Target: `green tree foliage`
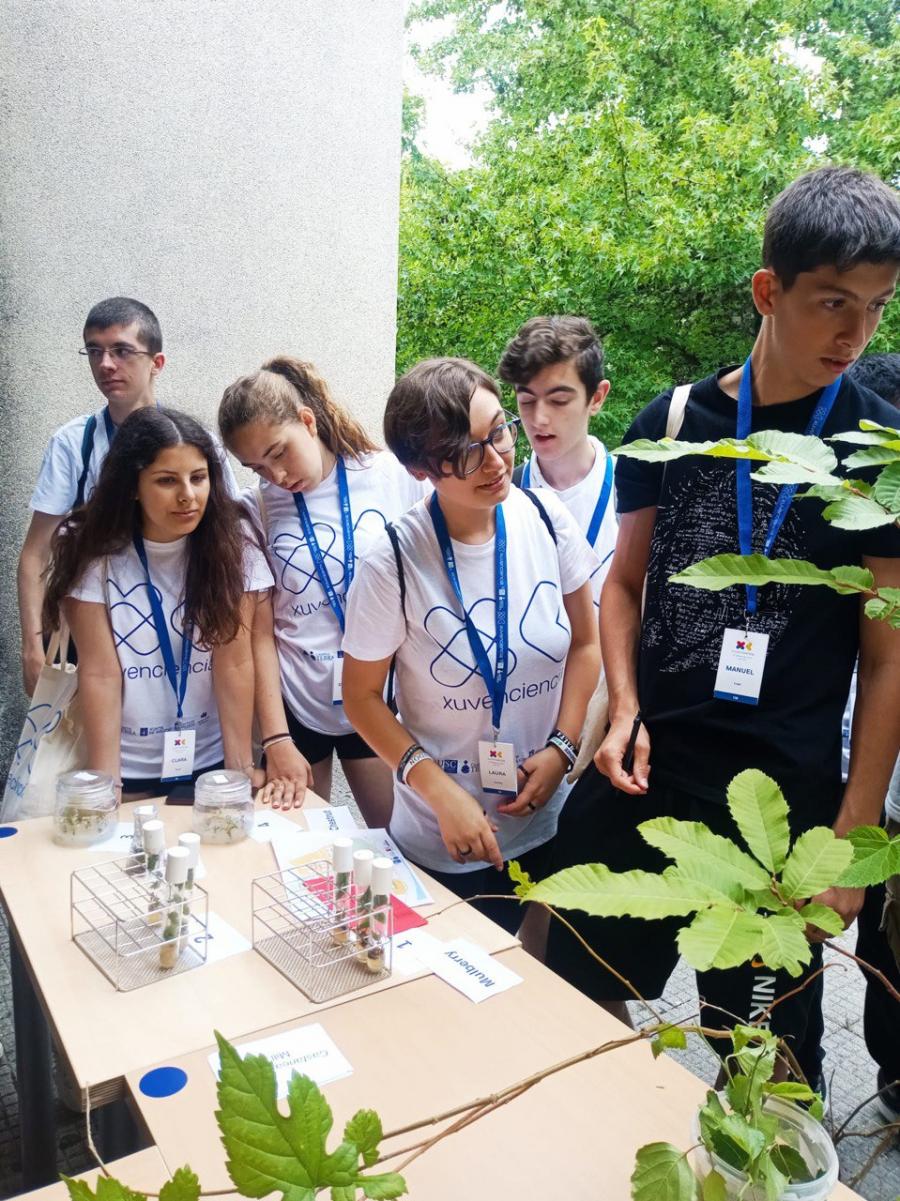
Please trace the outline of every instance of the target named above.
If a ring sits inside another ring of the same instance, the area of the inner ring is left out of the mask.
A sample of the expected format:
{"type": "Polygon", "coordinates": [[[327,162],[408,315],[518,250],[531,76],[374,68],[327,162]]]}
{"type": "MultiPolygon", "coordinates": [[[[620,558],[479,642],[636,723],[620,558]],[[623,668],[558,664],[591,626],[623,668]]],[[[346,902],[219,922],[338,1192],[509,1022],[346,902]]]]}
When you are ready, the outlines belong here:
{"type": "MultiPolygon", "coordinates": [[[[417,113],[408,102],[401,204],[398,363],[401,370],[427,354],[465,354],[493,370],[505,343],[522,321],[539,312],[581,312],[592,318],[607,347],[612,394],[596,423],[601,437],[615,446],[634,412],[672,382],[693,379],[746,356],[756,329],[748,278],[758,266],[763,215],[772,198],[798,173],[823,161],[853,162],[895,181],[900,177],[900,102],[895,84],[900,66],[900,25],[894,0],[634,0],[624,5],[607,0],[420,0],[410,9],[413,37],[434,18],[451,18],[451,30],[417,57],[424,68],[447,76],[460,91],[485,83],[494,96],[492,120],[476,147],[473,167],[451,172],[414,149],[417,113]]],[[[877,344],[894,349],[900,341],[897,311],[885,319],[877,344]]]]}

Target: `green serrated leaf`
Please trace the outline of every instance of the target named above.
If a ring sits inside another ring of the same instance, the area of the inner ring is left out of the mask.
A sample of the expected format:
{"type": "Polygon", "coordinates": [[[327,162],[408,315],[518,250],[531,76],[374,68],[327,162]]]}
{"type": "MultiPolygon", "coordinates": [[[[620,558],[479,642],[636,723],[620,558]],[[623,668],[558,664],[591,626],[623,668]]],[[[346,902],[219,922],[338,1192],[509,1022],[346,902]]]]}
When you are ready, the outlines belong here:
{"type": "Polygon", "coordinates": [[[797,911],[787,909],[762,919],[763,925],[759,947],[759,956],[766,965],[774,969],[785,969],[793,978],[801,973],[803,965],[809,963],[812,953],[810,945],[805,936],[805,924],[797,911]]]}
{"type": "Polygon", "coordinates": [[[693,443],[667,439],[656,441],[649,439],[637,439],[632,442],[619,447],[612,452],[615,456],[627,457],[647,462],[666,462],[690,455],[705,454],[718,444],[714,442],[693,443]]]}
{"type": "Polygon", "coordinates": [[[885,465],[900,461],[900,449],[882,445],[883,446],[867,448],[853,453],[841,465],[848,470],[855,470],[868,467],[885,465]]]}
{"type": "Polygon", "coordinates": [[[887,601],[879,598],[873,598],[866,602],[864,609],[866,617],[872,620],[879,620],[887,618],[891,609],[887,601]]]}
{"type": "Polygon", "coordinates": [[[791,1101],[811,1101],[816,1094],[808,1085],[795,1081],[784,1081],[782,1082],[769,1082],[764,1085],[764,1091],[767,1095],[779,1097],[791,1101]]]}
{"type": "Polygon", "coordinates": [[[874,574],[870,570],[857,566],[849,565],[833,568],[831,573],[835,583],[837,592],[843,590],[836,585],[846,585],[845,591],[848,595],[853,592],[874,590],[875,586],[874,574]]]}
{"type": "Polygon", "coordinates": [[[837,466],[837,457],[828,445],[818,438],[813,436],[774,430],[763,430],[749,435],[746,440],[747,445],[771,457],[792,465],[804,468],[810,471],[830,475],[837,466]]]}
{"type": "Polygon", "coordinates": [[[603,864],[585,864],[565,869],[536,884],[529,895],[531,900],[544,902],[565,909],[578,909],[594,916],[631,916],[648,919],[656,919],[669,916],[684,916],[709,903],[717,894],[701,883],[638,870],[615,873],[603,864]]]}
{"type": "Polygon", "coordinates": [[[670,582],[716,591],[738,584],[762,586],[768,583],[779,583],[787,585],[821,585],[835,587],[831,573],[803,560],[772,559],[760,554],[744,556],[735,554],[721,554],[700,561],[671,576],[670,582]]]}
{"type": "Polygon", "coordinates": [[[838,433],[829,437],[826,441],[831,442],[836,442],[853,445],[868,446],[880,446],[898,436],[894,432],[885,430],[881,431],[864,431],[860,430],[838,433]]]}
{"type": "Polygon", "coordinates": [[[790,899],[805,899],[814,896],[835,884],[849,865],[854,853],[851,844],[843,839],[838,839],[831,830],[825,827],[814,827],[803,834],[797,839],[786,863],[782,876],[782,895],[790,899]]]}
{"type": "Polygon", "coordinates": [[[699,1195],[698,1181],[687,1159],[686,1154],[670,1144],[658,1142],[641,1147],[637,1152],[635,1166],[631,1179],[631,1196],[634,1201],[698,1201],[699,1195]]]}
{"type": "Polygon", "coordinates": [[[721,1130],[728,1138],[744,1151],[749,1159],[753,1159],[764,1149],[766,1140],[764,1134],[752,1125],[742,1116],[738,1114],[730,1114],[721,1120],[721,1130]]]}
{"type": "Polygon", "coordinates": [[[709,1135],[704,1140],[708,1148],[721,1160],[737,1171],[745,1171],[748,1165],[748,1157],[745,1151],[726,1135],[721,1128],[717,1127],[710,1131],[709,1135]]]}
{"type": "Polygon", "coordinates": [[[523,870],[517,860],[513,860],[508,863],[507,868],[510,879],[514,882],[514,890],[515,895],[521,898],[525,898],[534,886],[534,882],[528,872],[523,870]]]}
{"type": "Polygon", "coordinates": [[[358,1185],[362,1190],[365,1197],[380,1201],[388,1201],[406,1195],[407,1191],[404,1178],[395,1172],[391,1172],[370,1176],[359,1176],[358,1185]]]}
{"type": "Polygon", "coordinates": [[[789,847],[788,806],[777,783],[764,773],[756,769],[749,769],[741,772],[732,779],[727,790],[728,806],[741,834],[750,850],[769,872],[778,874],[783,868],[789,847]]]}
{"type": "MultiPolygon", "coordinates": [[[[216,1115],[227,1155],[227,1169],[234,1184],[245,1197],[261,1198],[278,1191],[286,1201],[315,1201],[316,1193],[328,1187],[339,1201],[353,1195],[349,1190],[372,1188],[383,1190],[369,1195],[383,1197],[402,1196],[406,1185],[395,1173],[369,1178],[360,1173],[358,1144],[345,1139],[330,1155],[325,1144],[333,1124],[333,1115],[324,1095],[310,1078],[293,1073],[287,1093],[288,1116],[284,1118],[277,1104],[275,1071],[270,1061],[262,1056],[249,1055],[242,1058],[231,1044],[216,1032],[221,1064],[217,1089],[219,1108],[216,1115]]],[[[371,1150],[374,1125],[365,1110],[350,1120],[365,1146],[371,1150]]]]}
{"type": "Polygon", "coordinates": [[[727,1197],[726,1184],[724,1177],[718,1172],[713,1169],[705,1178],[702,1185],[702,1201],[726,1201],[727,1197]]]}
{"type": "Polygon", "coordinates": [[[894,523],[896,516],[883,508],[871,498],[849,495],[827,505],[822,514],[823,518],[838,528],[852,530],[860,530],[876,528],[894,523]]]}
{"type": "Polygon", "coordinates": [[[197,1201],[200,1194],[200,1182],[197,1176],[187,1165],[176,1170],[172,1178],[163,1185],[159,1194],[159,1201],[197,1201]]]}
{"type": "Polygon", "coordinates": [[[798,912],[800,918],[809,925],[817,927],[829,934],[837,936],[843,932],[844,928],[843,921],[833,908],[815,902],[811,902],[801,908],[798,912]]]}
{"type": "Polygon", "coordinates": [[[780,1171],[769,1155],[765,1155],[758,1161],[754,1174],[756,1181],[761,1184],[765,1192],[767,1201],[779,1201],[787,1187],[789,1182],[787,1175],[780,1171]]]}
{"type": "Polygon", "coordinates": [[[711,832],[703,823],[683,821],[667,817],[660,817],[641,823],[638,829],[644,840],[681,865],[688,862],[708,864],[711,870],[721,871],[724,866],[738,884],[747,889],[765,889],[771,884],[769,874],[758,862],[729,839],[711,832]]]}
{"type": "Polygon", "coordinates": [[[147,1201],[145,1195],[132,1190],[113,1177],[99,1176],[96,1183],[96,1194],[87,1182],[74,1179],[61,1174],[60,1178],[65,1184],[68,1190],[71,1201],[147,1201]]]}
{"type": "Polygon", "coordinates": [[[882,425],[869,419],[862,419],[859,423],[860,430],[867,431],[880,432],[891,436],[896,439],[900,440],[900,430],[882,425]]]}
{"type": "Polygon", "coordinates": [[[679,1026],[667,1026],[658,1031],[651,1042],[651,1047],[655,1059],[666,1049],[685,1049],[687,1045],[685,1032],[679,1026]]]}
{"type": "Polygon", "coordinates": [[[873,486],[871,499],[895,515],[900,514],[900,460],[881,471],[873,486]]]}
{"type": "Polygon", "coordinates": [[[372,1110],[364,1109],[359,1111],[345,1124],[344,1135],[345,1141],[354,1143],[366,1166],[370,1166],[378,1157],[378,1146],[383,1136],[381,1120],[377,1113],[372,1110]]]}
{"type": "Polygon", "coordinates": [[[807,1183],[815,1179],[802,1155],[796,1149],[785,1144],[781,1143],[772,1148],[770,1153],[772,1161],[778,1171],[784,1175],[793,1183],[807,1183]]]}
{"type": "Polygon", "coordinates": [[[764,464],[761,468],[751,473],[751,478],[759,482],[779,485],[790,484],[818,486],[836,488],[842,483],[842,478],[825,471],[818,471],[802,464],[778,461],[764,464]]]}
{"type": "Polygon", "coordinates": [[[891,876],[900,872],[900,835],[891,840],[886,831],[878,826],[860,826],[850,831],[845,839],[853,846],[853,860],[837,882],[841,887],[863,887],[884,882],[891,876]]]}
{"type": "Polygon", "coordinates": [[[757,914],[751,914],[741,910],[726,910],[720,906],[699,912],[690,924],[679,932],[678,941],[679,949],[691,966],[700,971],[737,966],[753,958],[759,948],[763,918],[757,914]]]}

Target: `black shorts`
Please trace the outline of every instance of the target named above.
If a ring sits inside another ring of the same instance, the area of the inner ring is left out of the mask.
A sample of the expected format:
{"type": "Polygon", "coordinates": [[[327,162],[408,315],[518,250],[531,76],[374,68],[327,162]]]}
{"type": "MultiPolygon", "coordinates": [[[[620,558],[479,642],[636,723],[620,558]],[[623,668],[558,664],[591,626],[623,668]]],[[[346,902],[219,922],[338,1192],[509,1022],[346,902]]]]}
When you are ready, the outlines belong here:
{"type": "MultiPolygon", "coordinates": [[[[642,839],[637,828],[642,821],[661,816],[705,823],[714,833],[742,842],[727,807],[664,788],[651,788],[646,796],[632,796],[619,792],[590,765],[564,805],[554,846],[554,870],[580,863],[601,862],[618,872],[636,869],[659,872],[672,862],[642,839]]],[[[595,918],[574,910],[564,913],[593,949],[650,1001],[660,997],[678,960],[677,933],[691,918],[648,920],[633,918],[595,918]]],[[[821,965],[821,946],[815,946],[812,961],[799,978],[752,963],[731,969],[697,973],[702,1023],[715,1029],[756,1020],[771,1002],[801,985],[821,965]]],[[[617,978],[597,964],[559,922],[551,921],[546,964],[591,998],[601,1002],[633,999],[633,994],[617,978]]],[[[769,1028],[788,1039],[808,1078],[818,1076],[822,985],[821,975],[811,985],[773,1010],[769,1028]]],[[[833,814],[824,815],[820,824],[830,824],[833,814]]]]}
{"type": "Polygon", "coordinates": [[[311,765],[330,758],[335,751],[339,760],[358,760],[377,757],[375,752],[354,732],[344,735],[334,735],[322,733],[311,729],[301,724],[285,702],[285,707],[288,729],[298,750],[302,753],[311,765]]]}
{"type": "Polygon", "coordinates": [[[158,778],[122,778],[122,787],[123,797],[130,793],[149,793],[154,796],[161,796],[169,793],[177,787],[182,792],[192,789],[199,776],[207,772],[223,769],[224,764],[221,760],[216,763],[200,768],[192,774],[189,780],[177,782],[170,781],[164,782],[158,778]]]}
{"type": "MultiPolygon", "coordinates": [[[[460,897],[466,899],[481,893],[508,896],[513,895],[514,885],[504,864],[504,872],[499,872],[493,867],[489,865],[470,871],[457,873],[438,872],[428,868],[424,868],[433,878],[460,897]]],[[[473,902],[473,907],[511,933],[516,933],[525,915],[524,906],[505,900],[481,900],[473,902]]],[[[519,864],[536,882],[551,873],[553,839],[517,857],[519,864]]]]}

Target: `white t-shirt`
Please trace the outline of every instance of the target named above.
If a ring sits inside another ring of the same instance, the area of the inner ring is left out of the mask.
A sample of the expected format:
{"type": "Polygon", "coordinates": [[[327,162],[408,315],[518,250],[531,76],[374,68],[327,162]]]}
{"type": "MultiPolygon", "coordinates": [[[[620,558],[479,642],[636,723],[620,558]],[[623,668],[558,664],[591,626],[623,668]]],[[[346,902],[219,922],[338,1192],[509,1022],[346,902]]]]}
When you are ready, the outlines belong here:
{"type": "MultiPolygon", "coordinates": [[[[449,581],[426,501],[422,501],[397,524],[406,588],[406,623],[401,609],[396,561],[386,534],[372,548],[349,592],[344,651],[363,661],[383,660],[396,652],[397,698],[404,726],[458,784],[478,799],[499,829],[497,839],[505,860],[545,843],[553,835],[569,787],[563,782],[549,802],[527,818],[498,814],[497,807],[505,798],[481,791],[477,743],[492,736],[491,704],[485,684],[476,667],[457,600],[449,581]]],[[[515,487],[503,503],[508,548],[509,670],[499,738],[514,743],[519,764],[544,746],[556,724],[565,663],[572,632],[562,598],[587,582],[598,561],[564,505],[547,489],[538,493],[558,534],[555,545],[535,505],[515,487]]],[[[482,863],[457,864],[445,850],[435,813],[411,788],[395,782],[391,834],[413,861],[437,871],[459,873],[483,867],[482,863]]],[[[464,600],[495,667],[496,615],[494,541],[478,545],[452,543],[464,600]]]]}
{"type": "MultiPolygon", "coordinates": [[[[177,708],[174,692],[168,679],[146,589],[146,576],[133,545],[107,558],[93,561],[69,595],[76,599],[109,605],[109,614],[123,678],[121,733],[121,773],[124,778],[157,779],[162,771],[164,732],[175,721],[177,708]],[[108,564],[105,583],[103,565],[108,564]]],[[[196,729],[195,771],[222,760],[222,741],[212,682],[212,652],[194,644],[190,662],[190,677],[183,705],[183,727],[196,729]]],[[[188,546],[188,536],[166,543],[144,540],[151,577],[166,616],[176,669],[180,669],[183,642],[181,625],[188,546]]],[[[244,588],[248,593],[272,587],[272,575],[260,550],[249,537],[244,544],[244,588]]]]}
{"type": "MultiPolygon", "coordinates": [[[[573,516],[578,526],[586,537],[604,482],[607,461],[609,454],[602,442],[590,435],[588,441],[593,445],[595,454],[593,466],[584,478],[572,487],[560,490],[552,488],[542,475],[537,456],[532,454],[530,461],[530,488],[548,488],[556,494],[573,516]]],[[[616,543],[618,527],[616,512],[615,489],[613,485],[593,547],[600,561],[591,576],[591,586],[595,607],[599,608],[601,590],[610,566],[616,543]]]]}
{"type": "MultiPolygon", "coordinates": [[[[71,511],[76,501],[78,484],[83,470],[82,445],[89,414],[82,414],[57,429],[50,438],[30,501],[30,508],[34,511],[62,517],[71,511]]],[[[88,500],[95,487],[102,465],[109,450],[109,444],[104,416],[105,406],[97,411],[92,450],[85,479],[84,500],[88,500]]],[[[239,492],[227,454],[215,435],[210,434],[218,449],[229,495],[236,498],[239,492]]]]}
{"type": "MultiPolygon", "coordinates": [[[[334,704],[333,672],[341,645],[341,629],[320,583],[292,493],[267,483],[243,493],[257,526],[263,525],[258,503],[261,490],[265,513],[265,533],[270,562],[275,575],[274,618],[283,695],[291,711],[304,726],[324,734],[341,735],[353,732],[341,704],[334,704]]],[[[425,494],[428,486],[414,479],[390,452],[382,451],[364,456],[361,461],[345,460],[354,536],[356,571],[388,521],[394,522],[425,494]]],[[[304,497],[328,573],[340,602],[345,604],[344,549],[337,471],[333,471],[304,497]]]]}

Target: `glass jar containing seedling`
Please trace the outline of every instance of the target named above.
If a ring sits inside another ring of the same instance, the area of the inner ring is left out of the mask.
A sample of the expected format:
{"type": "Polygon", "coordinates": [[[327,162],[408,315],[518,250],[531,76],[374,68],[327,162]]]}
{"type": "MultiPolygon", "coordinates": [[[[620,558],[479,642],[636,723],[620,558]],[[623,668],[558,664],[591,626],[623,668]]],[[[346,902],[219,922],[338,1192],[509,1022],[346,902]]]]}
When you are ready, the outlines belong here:
{"type": "Polygon", "coordinates": [[[160,968],[168,970],[175,967],[182,949],[182,925],[186,896],[186,885],[190,852],[187,848],[178,846],[170,849],[166,854],[165,878],[168,888],[165,909],[165,923],[162,934],[163,940],[159,952],[160,968]]]}
{"type": "Polygon", "coordinates": [[[332,846],[333,886],[333,915],[335,924],[332,930],[332,938],[335,944],[340,945],[347,942],[349,931],[349,918],[353,903],[353,847],[352,840],[345,838],[336,838],[332,846]]]}
{"type": "Polygon", "coordinates": [[[108,774],[90,770],[80,770],[62,774],[57,778],[56,801],[54,815],[54,839],[59,845],[86,846],[101,841],[113,831],[117,819],[118,793],[112,777],[108,774]]]}
{"type": "Polygon", "coordinates": [[[367,949],[370,938],[370,916],[372,904],[372,864],[375,857],[371,850],[363,849],[355,852],[353,859],[354,881],[356,893],[356,912],[355,935],[357,947],[357,958],[361,963],[365,963],[367,949]]]}
{"type": "Polygon", "coordinates": [[[369,936],[365,956],[365,962],[369,971],[374,974],[380,974],[384,969],[386,964],[387,944],[390,937],[390,899],[392,886],[393,866],[391,860],[385,857],[376,857],[372,864],[372,900],[369,918],[369,936]]]}
{"type": "Polygon", "coordinates": [[[160,820],[148,820],[143,823],[142,838],[149,891],[147,920],[149,925],[158,925],[162,919],[163,899],[166,893],[164,874],[165,828],[160,820]]]}
{"type": "Polygon", "coordinates": [[[232,770],[222,769],[204,773],[196,780],[193,813],[193,829],[204,843],[230,844],[244,839],[253,828],[255,812],[250,779],[244,773],[232,770]]]}

